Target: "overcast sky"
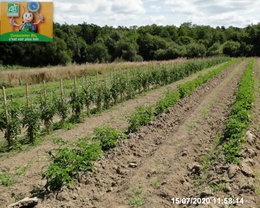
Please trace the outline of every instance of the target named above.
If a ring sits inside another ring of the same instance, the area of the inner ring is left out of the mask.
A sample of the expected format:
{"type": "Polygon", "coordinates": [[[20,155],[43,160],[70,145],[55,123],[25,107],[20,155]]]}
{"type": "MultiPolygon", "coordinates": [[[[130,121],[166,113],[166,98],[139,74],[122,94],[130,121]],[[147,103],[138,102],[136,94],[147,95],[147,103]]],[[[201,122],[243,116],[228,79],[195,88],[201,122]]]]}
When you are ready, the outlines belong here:
{"type": "Polygon", "coordinates": [[[230,26],[243,27],[252,24],[257,24],[260,20],[260,0],[71,0],[69,1],[57,0],[54,1],[55,11],[55,22],[73,24],[77,24],[85,22],[96,24],[102,26],[106,25],[113,26],[126,26],[155,24],[162,25],[174,25],[178,26],[184,22],[192,22],[192,24],[218,26],[230,26]]]}

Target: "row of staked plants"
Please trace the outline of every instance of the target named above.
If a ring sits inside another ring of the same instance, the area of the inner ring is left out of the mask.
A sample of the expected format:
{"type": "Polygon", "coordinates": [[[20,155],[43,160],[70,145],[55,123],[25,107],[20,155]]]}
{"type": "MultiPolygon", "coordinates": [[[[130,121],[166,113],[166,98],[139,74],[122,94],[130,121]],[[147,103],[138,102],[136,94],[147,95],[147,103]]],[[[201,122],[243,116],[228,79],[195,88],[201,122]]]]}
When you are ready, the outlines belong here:
{"type": "MultiPolygon", "coordinates": [[[[101,158],[104,153],[117,145],[118,142],[126,139],[129,133],[137,131],[142,126],[146,125],[158,115],[169,110],[169,108],[175,105],[182,97],[181,95],[182,89],[180,84],[177,90],[167,90],[165,97],[158,101],[155,106],[146,105],[137,107],[136,111],[129,116],[128,124],[128,129],[125,133],[119,130],[105,126],[99,127],[94,130],[94,137],[81,139],[71,144],[66,144],[56,149],[50,151],[49,153],[52,159],[52,163],[48,165],[43,173],[43,178],[47,181],[45,187],[47,191],[55,191],[60,189],[64,185],[71,184],[74,178],[78,176],[81,171],[94,171],[93,162],[94,162],[101,158]]],[[[205,75],[195,79],[192,82],[196,84],[197,88],[200,85],[216,76],[225,69],[239,60],[240,59],[233,60],[217,68],[214,72],[210,72],[205,75]],[[200,82],[202,78],[205,82],[200,82]]],[[[191,91],[196,89],[191,87],[191,91]]]]}
{"type": "Polygon", "coordinates": [[[89,81],[79,87],[75,82],[73,89],[67,97],[65,93],[55,94],[46,93],[46,87],[43,91],[42,94],[37,97],[37,102],[31,102],[29,108],[28,105],[22,106],[14,102],[8,104],[8,114],[6,114],[4,110],[0,113],[0,130],[4,132],[5,137],[8,143],[8,148],[10,149],[21,133],[23,128],[25,128],[27,133],[28,142],[33,144],[40,130],[43,125],[46,133],[50,133],[54,128],[63,127],[64,123],[68,122],[81,122],[83,113],[88,115],[102,111],[116,104],[132,98],[145,91],[175,82],[203,69],[228,61],[231,58],[221,57],[216,58],[198,60],[192,60],[184,63],[173,65],[164,65],[157,67],[152,67],[151,69],[143,71],[137,70],[130,73],[124,73],[118,74],[112,78],[108,84],[105,80],[99,82],[89,81]],[[58,125],[53,125],[55,116],[60,118],[58,125]]]}
{"type": "Polygon", "coordinates": [[[245,71],[241,78],[236,96],[236,101],[231,108],[231,112],[228,118],[228,120],[224,128],[223,138],[221,140],[224,156],[225,161],[229,163],[233,163],[237,164],[240,160],[240,153],[245,142],[244,139],[245,135],[250,123],[251,119],[252,108],[254,100],[254,80],[253,75],[254,59],[251,59],[245,71]]]}
{"type": "Polygon", "coordinates": [[[164,98],[158,101],[155,106],[149,105],[141,106],[137,107],[135,112],[131,115],[129,119],[129,123],[128,132],[134,132],[141,128],[142,126],[146,125],[151,121],[158,115],[165,112],[168,112],[169,108],[172,107],[181,99],[188,96],[200,86],[220,74],[221,72],[240,60],[241,59],[237,59],[226,63],[225,64],[210,72],[191,81],[188,81],[183,84],[178,85],[176,89],[172,90],[168,90],[164,98]]]}

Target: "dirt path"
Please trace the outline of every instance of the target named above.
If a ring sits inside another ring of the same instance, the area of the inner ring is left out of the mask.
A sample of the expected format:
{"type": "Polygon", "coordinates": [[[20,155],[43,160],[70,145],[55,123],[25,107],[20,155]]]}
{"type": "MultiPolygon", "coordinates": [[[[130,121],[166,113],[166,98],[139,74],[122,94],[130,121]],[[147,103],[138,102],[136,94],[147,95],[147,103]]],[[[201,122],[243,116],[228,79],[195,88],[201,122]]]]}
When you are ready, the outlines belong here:
{"type": "Polygon", "coordinates": [[[171,198],[184,196],[190,184],[186,176],[188,172],[187,168],[197,161],[206,150],[211,147],[216,132],[220,130],[225,117],[228,113],[230,104],[234,101],[234,95],[239,80],[247,63],[248,62],[244,62],[237,67],[233,67],[233,70],[227,70],[213,80],[199,88],[189,97],[182,100],[178,105],[173,108],[169,114],[164,114],[149,126],[143,128],[139,133],[131,135],[129,140],[125,141],[111,152],[108,156],[96,164],[98,171],[90,175],[81,176],[80,183],[74,187],[64,188],[60,193],[47,196],[45,200],[37,207],[41,208],[58,207],[83,207],[110,208],[136,207],[147,207],[152,208],[169,207],[173,207],[171,198]]]}
{"type": "MultiPolygon", "coordinates": [[[[16,175],[16,183],[13,185],[8,187],[0,186],[0,204],[6,205],[23,198],[29,195],[29,193],[35,186],[45,184],[41,179],[42,168],[48,163],[48,156],[47,151],[55,147],[55,144],[51,140],[47,140],[42,144],[28,151],[19,153],[13,156],[5,156],[1,158],[1,171],[6,171],[10,174],[16,175]]],[[[116,128],[122,129],[127,126],[127,119],[124,117],[134,110],[136,106],[147,104],[154,104],[159,99],[164,96],[164,91],[168,88],[175,88],[179,84],[195,78],[198,76],[216,68],[217,67],[212,67],[175,83],[149,92],[132,100],[128,101],[116,106],[108,111],[104,112],[99,115],[88,118],[76,127],[68,131],[61,130],[54,133],[50,138],[61,138],[65,140],[72,141],[78,138],[87,136],[95,127],[103,125],[110,125],[116,128]]]]}

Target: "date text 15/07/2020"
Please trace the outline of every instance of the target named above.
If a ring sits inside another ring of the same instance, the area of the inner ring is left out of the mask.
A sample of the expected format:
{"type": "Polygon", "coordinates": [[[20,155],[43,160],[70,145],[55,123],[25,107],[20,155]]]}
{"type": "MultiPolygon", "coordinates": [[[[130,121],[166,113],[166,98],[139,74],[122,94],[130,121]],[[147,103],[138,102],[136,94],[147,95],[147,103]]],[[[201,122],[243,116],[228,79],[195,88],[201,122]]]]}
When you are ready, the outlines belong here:
{"type": "Polygon", "coordinates": [[[179,205],[184,204],[182,205],[194,204],[192,205],[215,204],[231,205],[238,204],[244,204],[245,202],[246,201],[242,198],[218,198],[213,197],[209,198],[172,198],[172,200],[173,204],[177,204],[179,205]]]}

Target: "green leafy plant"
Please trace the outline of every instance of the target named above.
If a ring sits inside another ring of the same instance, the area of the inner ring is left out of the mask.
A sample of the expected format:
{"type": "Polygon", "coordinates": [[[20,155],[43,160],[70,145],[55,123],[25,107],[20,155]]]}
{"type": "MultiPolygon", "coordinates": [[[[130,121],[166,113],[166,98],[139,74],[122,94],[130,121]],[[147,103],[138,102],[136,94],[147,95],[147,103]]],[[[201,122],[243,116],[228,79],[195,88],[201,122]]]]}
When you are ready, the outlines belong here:
{"type": "Polygon", "coordinates": [[[239,163],[240,159],[240,153],[242,149],[242,145],[245,143],[244,138],[247,129],[249,125],[250,119],[251,109],[253,104],[254,98],[253,91],[254,93],[254,85],[252,72],[253,74],[254,59],[251,59],[242,77],[241,78],[236,96],[236,100],[235,104],[231,107],[231,114],[229,115],[228,122],[226,123],[221,141],[225,158],[228,163],[239,163]]]}
{"type": "Polygon", "coordinates": [[[40,102],[39,108],[40,114],[40,118],[43,122],[46,129],[47,133],[50,133],[53,129],[53,117],[54,117],[56,113],[56,109],[55,102],[54,102],[51,100],[50,100],[44,96],[40,96],[40,99],[39,104],[40,102]]]}
{"type": "Polygon", "coordinates": [[[64,185],[69,185],[72,181],[80,171],[89,171],[94,169],[92,163],[100,158],[102,153],[101,148],[98,144],[94,143],[88,138],[83,138],[74,143],[63,148],[56,149],[49,152],[49,153],[52,158],[53,162],[48,166],[46,171],[42,174],[43,178],[47,180],[45,187],[48,190],[53,191],[58,190],[64,185]]]}
{"type": "Polygon", "coordinates": [[[15,180],[12,175],[6,172],[2,172],[4,173],[0,173],[0,185],[9,186],[15,183],[15,180]]]}
{"type": "Polygon", "coordinates": [[[103,151],[105,151],[115,147],[116,146],[118,141],[126,138],[126,136],[122,131],[106,126],[100,126],[102,127],[95,128],[94,131],[95,134],[94,139],[98,141],[99,141],[103,151]]]}
{"type": "Polygon", "coordinates": [[[84,105],[84,99],[83,94],[75,90],[70,93],[70,102],[73,114],[73,116],[72,120],[76,121],[74,122],[79,122],[80,120],[81,113],[83,109],[84,105]]]}
{"type": "Polygon", "coordinates": [[[29,140],[30,143],[34,143],[36,139],[40,129],[40,113],[37,107],[36,106],[32,106],[30,107],[25,107],[23,111],[23,118],[22,123],[24,128],[25,127],[27,132],[27,136],[29,140]]]}
{"type": "Polygon", "coordinates": [[[135,112],[134,113],[130,115],[128,122],[129,122],[128,132],[133,132],[137,131],[140,127],[145,125],[152,121],[155,115],[155,110],[153,106],[145,105],[146,106],[141,106],[137,107],[135,112]]]}
{"type": "Polygon", "coordinates": [[[178,90],[170,90],[169,92],[168,90],[164,98],[159,100],[156,104],[155,110],[156,114],[160,114],[164,112],[168,111],[169,107],[171,107],[175,105],[180,99],[180,94],[178,90]]]}
{"type": "Polygon", "coordinates": [[[16,137],[21,133],[21,121],[19,116],[20,112],[18,106],[15,104],[11,104],[13,105],[9,105],[8,110],[8,114],[7,116],[5,112],[1,112],[0,115],[0,130],[4,132],[4,135],[6,139],[8,144],[8,146],[9,150],[12,146],[16,137]]]}
{"type": "Polygon", "coordinates": [[[65,122],[68,117],[69,113],[69,106],[68,102],[64,99],[56,97],[54,97],[54,103],[57,113],[61,120],[61,126],[63,126],[65,122]]]}

